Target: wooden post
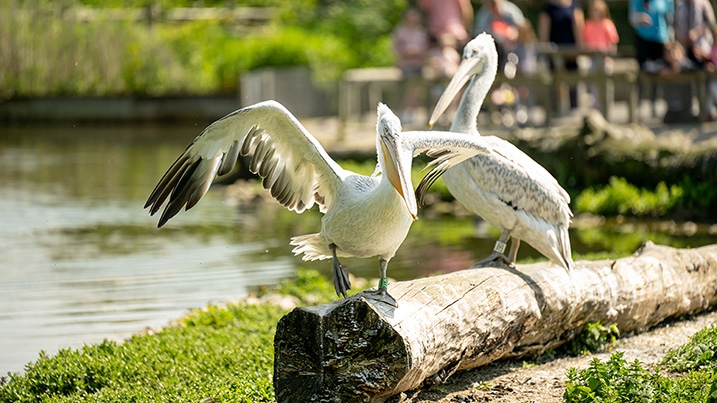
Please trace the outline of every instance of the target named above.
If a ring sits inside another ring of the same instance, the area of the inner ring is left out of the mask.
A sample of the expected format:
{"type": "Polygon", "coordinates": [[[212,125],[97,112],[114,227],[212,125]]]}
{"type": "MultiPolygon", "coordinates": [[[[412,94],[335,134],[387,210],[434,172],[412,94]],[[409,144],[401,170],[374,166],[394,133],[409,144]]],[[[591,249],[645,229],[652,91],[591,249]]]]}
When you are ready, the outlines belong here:
{"type": "Polygon", "coordinates": [[[632,124],[639,124],[640,87],[641,83],[638,77],[638,73],[628,73],[626,76],[630,78],[626,81],[630,84],[628,104],[629,106],[629,122],[632,124]]]}
{"type": "Polygon", "coordinates": [[[697,96],[699,104],[699,115],[698,115],[700,123],[704,123],[708,121],[709,116],[708,95],[709,87],[710,83],[708,79],[708,73],[705,71],[698,71],[698,77],[696,81],[696,86],[697,96]]]}
{"type": "Polygon", "coordinates": [[[562,268],[546,263],[519,265],[518,270],[503,268],[482,268],[392,284],[388,291],[398,300],[398,310],[380,305],[374,306],[358,295],[326,305],[297,308],[279,321],[275,340],[274,384],[277,402],[380,402],[400,392],[443,381],[454,372],[487,364],[497,359],[540,354],[569,340],[588,322],[600,321],[604,324],[616,324],[622,332],[642,331],[668,318],[703,310],[717,303],[717,245],[683,250],[649,243],[632,256],[616,260],[576,262],[576,268],[570,275],[562,268]]]}

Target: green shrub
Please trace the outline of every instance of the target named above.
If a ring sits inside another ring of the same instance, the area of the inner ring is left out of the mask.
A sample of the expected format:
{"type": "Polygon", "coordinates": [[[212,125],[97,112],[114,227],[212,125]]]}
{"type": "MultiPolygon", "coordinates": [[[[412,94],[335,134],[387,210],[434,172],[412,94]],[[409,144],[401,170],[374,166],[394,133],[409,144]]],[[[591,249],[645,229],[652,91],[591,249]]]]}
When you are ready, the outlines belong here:
{"type": "Polygon", "coordinates": [[[706,367],[717,367],[717,325],[713,325],[701,330],[691,337],[690,342],[668,352],[661,363],[672,372],[682,372],[699,369],[706,367]]]}
{"type": "Polygon", "coordinates": [[[628,363],[623,357],[623,353],[619,352],[612,355],[608,361],[602,361],[596,358],[592,360],[588,368],[582,371],[578,371],[573,368],[569,369],[567,374],[568,380],[564,397],[564,402],[646,402],[657,402],[659,396],[664,395],[666,386],[658,372],[653,373],[645,370],[639,361],[628,363]]]}
{"type": "Polygon", "coordinates": [[[585,212],[604,215],[618,215],[651,216],[655,217],[665,215],[681,202],[683,192],[679,186],[673,185],[668,188],[664,182],[660,182],[654,191],[638,188],[630,184],[624,178],[610,177],[609,185],[597,190],[590,188],[583,191],[576,200],[576,207],[578,212],[585,212]]]}
{"type": "Polygon", "coordinates": [[[586,323],[581,332],[569,342],[561,348],[572,356],[586,355],[590,353],[601,352],[608,346],[615,342],[620,333],[615,323],[609,326],[602,325],[599,321],[592,323],[586,323]]]}
{"type": "Polygon", "coordinates": [[[659,402],[701,402],[712,403],[717,402],[717,340],[717,328],[713,325],[695,334],[687,344],[672,350],[664,357],[661,364],[663,368],[674,373],[661,373],[659,367],[651,370],[642,363],[636,360],[629,364],[625,359],[623,353],[614,353],[607,362],[594,358],[587,369],[579,371],[571,367],[567,373],[568,380],[564,397],[564,402],[582,402],[623,403],[642,402],[648,403],[659,402]]]}
{"type": "Polygon", "coordinates": [[[690,177],[685,176],[679,185],[682,189],[681,207],[688,209],[693,209],[711,211],[714,215],[715,211],[715,206],[717,206],[717,185],[713,182],[697,182],[690,177]]]}

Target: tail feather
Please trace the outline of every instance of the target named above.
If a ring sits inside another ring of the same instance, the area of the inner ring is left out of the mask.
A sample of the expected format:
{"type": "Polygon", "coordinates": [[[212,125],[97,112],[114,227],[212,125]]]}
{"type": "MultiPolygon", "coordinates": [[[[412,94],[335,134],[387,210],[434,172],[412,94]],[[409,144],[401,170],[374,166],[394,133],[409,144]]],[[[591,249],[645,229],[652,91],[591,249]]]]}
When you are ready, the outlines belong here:
{"type": "Polygon", "coordinates": [[[572,254],[571,247],[568,230],[566,227],[560,226],[557,231],[558,245],[557,244],[562,260],[561,265],[569,272],[574,269],[574,262],[571,255],[572,254]]]}
{"type": "Polygon", "coordinates": [[[325,240],[321,237],[319,233],[311,234],[296,236],[291,238],[290,245],[295,246],[295,248],[291,251],[296,255],[303,254],[302,260],[306,261],[323,260],[333,258],[325,240]]]}

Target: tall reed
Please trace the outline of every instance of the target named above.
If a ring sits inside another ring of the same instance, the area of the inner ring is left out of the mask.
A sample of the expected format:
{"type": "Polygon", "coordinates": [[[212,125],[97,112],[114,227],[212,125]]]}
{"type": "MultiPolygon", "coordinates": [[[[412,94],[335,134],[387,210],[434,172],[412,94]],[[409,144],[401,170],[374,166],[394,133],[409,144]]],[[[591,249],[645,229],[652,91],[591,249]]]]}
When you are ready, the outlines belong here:
{"type": "Polygon", "coordinates": [[[159,94],[210,91],[215,84],[200,80],[179,59],[175,52],[162,41],[160,30],[142,23],[99,18],[88,21],[79,21],[66,15],[65,8],[54,4],[41,2],[28,8],[27,3],[16,0],[0,0],[0,97],[20,96],[85,95],[159,94]]]}

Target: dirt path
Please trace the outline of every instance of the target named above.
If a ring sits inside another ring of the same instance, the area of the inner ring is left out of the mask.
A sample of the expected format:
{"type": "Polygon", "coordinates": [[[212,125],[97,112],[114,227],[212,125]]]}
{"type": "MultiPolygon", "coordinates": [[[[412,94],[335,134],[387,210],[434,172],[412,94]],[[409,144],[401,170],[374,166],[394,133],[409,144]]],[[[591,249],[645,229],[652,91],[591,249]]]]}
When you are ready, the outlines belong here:
{"type": "Polygon", "coordinates": [[[503,403],[548,403],[561,402],[565,386],[567,368],[573,367],[580,369],[586,368],[594,357],[605,361],[614,352],[623,351],[628,362],[636,359],[649,364],[658,362],[667,351],[687,342],[694,333],[709,325],[717,323],[717,310],[679,321],[668,322],[648,332],[637,335],[623,335],[611,351],[587,356],[558,358],[540,363],[524,365],[522,361],[512,361],[495,363],[478,369],[466,371],[455,375],[445,384],[412,396],[406,396],[400,403],[449,403],[480,402],[503,403]]]}

